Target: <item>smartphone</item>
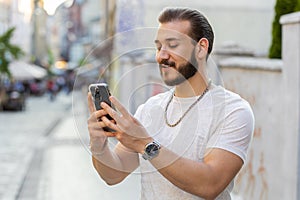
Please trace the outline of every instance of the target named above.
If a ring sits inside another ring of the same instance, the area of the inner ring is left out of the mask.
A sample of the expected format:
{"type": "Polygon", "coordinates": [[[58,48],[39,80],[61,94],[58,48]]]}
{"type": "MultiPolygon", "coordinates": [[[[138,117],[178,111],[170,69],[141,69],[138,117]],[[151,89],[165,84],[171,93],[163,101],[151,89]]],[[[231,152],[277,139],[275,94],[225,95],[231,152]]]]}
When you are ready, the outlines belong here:
{"type": "MultiPolygon", "coordinates": [[[[102,108],[100,104],[102,103],[100,102],[104,102],[106,103],[114,109],[114,108],[110,100],[109,101],[109,96],[111,96],[111,94],[109,90],[108,85],[105,83],[97,83],[93,84],[90,84],[89,87],[89,91],[90,91],[92,95],[92,99],[93,99],[96,110],[101,110],[102,108]]],[[[105,131],[114,132],[114,130],[109,128],[110,127],[105,127],[103,128],[105,131]]],[[[110,115],[106,115],[106,116],[109,120],[113,120],[112,119],[110,115]]]]}
{"type": "Polygon", "coordinates": [[[112,104],[110,100],[109,101],[109,96],[111,95],[107,84],[105,83],[97,83],[89,85],[89,91],[91,92],[94,103],[96,110],[98,110],[102,109],[100,104],[103,102],[107,103],[108,105],[112,107],[112,104]]]}

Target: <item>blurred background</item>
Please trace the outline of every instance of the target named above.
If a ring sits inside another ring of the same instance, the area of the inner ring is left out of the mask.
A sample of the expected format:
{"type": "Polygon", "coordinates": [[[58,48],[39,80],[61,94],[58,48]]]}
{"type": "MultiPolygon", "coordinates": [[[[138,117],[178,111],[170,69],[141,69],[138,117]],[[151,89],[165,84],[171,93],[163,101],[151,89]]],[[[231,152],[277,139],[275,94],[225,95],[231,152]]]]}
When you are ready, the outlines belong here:
{"type": "Polygon", "coordinates": [[[248,158],[238,177],[232,195],[233,199],[300,199],[299,155],[300,111],[300,0],[255,0],[251,1],[241,0],[217,1],[192,0],[188,1],[170,0],[109,0],[0,0],[0,199],[54,199],[138,199],[140,187],[138,170],[119,185],[111,187],[104,184],[93,168],[88,147],[88,135],[86,123],[88,116],[86,97],[88,85],[97,82],[107,82],[113,95],[117,96],[130,112],[134,113],[138,106],[151,96],[168,89],[161,81],[155,58],[154,38],[157,25],[157,17],[163,8],[169,6],[191,7],[199,10],[208,18],[215,32],[215,41],[212,55],[209,60],[208,71],[214,83],[225,87],[239,94],[251,104],[256,118],[255,131],[248,158]]]}

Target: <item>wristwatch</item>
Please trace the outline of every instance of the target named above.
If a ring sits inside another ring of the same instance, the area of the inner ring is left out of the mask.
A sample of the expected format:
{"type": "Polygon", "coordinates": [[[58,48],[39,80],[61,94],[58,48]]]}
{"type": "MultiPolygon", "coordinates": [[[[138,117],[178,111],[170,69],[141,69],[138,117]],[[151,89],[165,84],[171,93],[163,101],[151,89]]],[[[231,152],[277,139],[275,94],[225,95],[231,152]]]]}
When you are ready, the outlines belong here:
{"type": "Polygon", "coordinates": [[[157,156],[158,156],[161,146],[156,141],[152,141],[154,142],[151,142],[145,145],[144,152],[142,156],[145,160],[150,160],[156,157],[157,156]]]}

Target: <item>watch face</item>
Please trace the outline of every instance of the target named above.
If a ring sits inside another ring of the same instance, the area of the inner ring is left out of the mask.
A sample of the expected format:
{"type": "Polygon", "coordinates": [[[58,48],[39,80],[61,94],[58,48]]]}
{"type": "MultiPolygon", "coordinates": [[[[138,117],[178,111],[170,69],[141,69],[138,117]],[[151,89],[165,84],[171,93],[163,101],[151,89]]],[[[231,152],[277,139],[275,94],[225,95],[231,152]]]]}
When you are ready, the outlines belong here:
{"type": "Polygon", "coordinates": [[[147,146],[145,150],[149,156],[152,156],[157,154],[159,149],[158,145],[152,144],[151,144],[147,146]]]}

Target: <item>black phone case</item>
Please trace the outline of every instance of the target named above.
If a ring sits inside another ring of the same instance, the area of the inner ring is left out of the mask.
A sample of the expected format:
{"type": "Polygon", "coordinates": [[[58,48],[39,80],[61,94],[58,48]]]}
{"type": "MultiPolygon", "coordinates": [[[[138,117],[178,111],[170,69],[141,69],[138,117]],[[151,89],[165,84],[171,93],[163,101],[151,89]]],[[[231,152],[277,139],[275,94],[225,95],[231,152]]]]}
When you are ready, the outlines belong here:
{"type": "MultiPolygon", "coordinates": [[[[96,110],[98,110],[102,109],[101,105],[101,102],[105,102],[106,103],[113,108],[113,106],[110,100],[109,101],[109,96],[111,95],[107,84],[105,83],[97,83],[95,84],[91,84],[89,87],[89,91],[91,92],[94,103],[96,110]]],[[[107,127],[104,128],[105,131],[113,132],[115,131],[107,127]]],[[[106,115],[106,116],[109,120],[113,120],[112,119],[110,115],[106,115]]]]}
{"type": "Polygon", "coordinates": [[[109,99],[110,93],[108,87],[108,85],[104,83],[100,83],[98,84],[91,84],[89,88],[93,98],[96,110],[98,110],[102,109],[100,105],[101,102],[105,102],[106,103],[110,106],[112,106],[112,105],[109,99]]]}

